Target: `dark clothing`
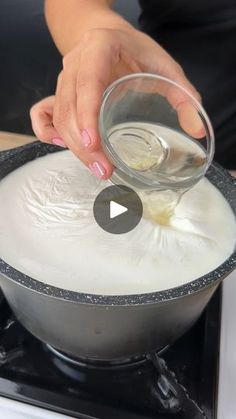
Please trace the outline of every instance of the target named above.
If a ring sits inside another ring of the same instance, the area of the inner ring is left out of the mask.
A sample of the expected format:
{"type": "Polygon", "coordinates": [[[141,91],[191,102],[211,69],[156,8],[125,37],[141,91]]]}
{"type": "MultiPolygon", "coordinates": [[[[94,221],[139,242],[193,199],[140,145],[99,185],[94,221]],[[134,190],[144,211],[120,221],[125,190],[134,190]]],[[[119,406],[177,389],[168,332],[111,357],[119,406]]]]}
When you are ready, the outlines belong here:
{"type": "Polygon", "coordinates": [[[216,152],[215,159],[229,169],[236,169],[236,0],[139,0],[143,11],[140,18],[141,29],[150,35],[166,49],[182,66],[187,76],[203,97],[203,104],[211,119],[215,131],[216,141],[216,152]]]}
{"type": "Polygon", "coordinates": [[[43,0],[1,0],[0,5],[0,130],[3,130],[27,134],[32,134],[31,124],[29,114],[30,107],[36,102],[44,97],[54,93],[56,84],[57,77],[61,64],[61,58],[51,38],[44,19],[43,8],[43,0]]]}

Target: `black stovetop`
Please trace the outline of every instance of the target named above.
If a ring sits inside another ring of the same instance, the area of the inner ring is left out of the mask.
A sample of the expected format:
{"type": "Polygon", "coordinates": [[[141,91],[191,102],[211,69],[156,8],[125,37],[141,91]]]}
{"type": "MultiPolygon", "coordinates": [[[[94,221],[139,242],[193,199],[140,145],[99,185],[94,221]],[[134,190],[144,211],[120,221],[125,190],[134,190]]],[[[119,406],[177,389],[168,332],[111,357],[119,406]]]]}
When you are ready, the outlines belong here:
{"type": "Polygon", "coordinates": [[[47,347],[27,332],[15,319],[5,300],[0,295],[0,395],[28,403],[77,418],[106,419],[217,419],[217,397],[221,307],[221,289],[219,288],[200,319],[188,333],[172,346],[159,354],[149,354],[143,359],[135,363],[119,366],[75,365],[64,360],[56,355],[47,347]]]}

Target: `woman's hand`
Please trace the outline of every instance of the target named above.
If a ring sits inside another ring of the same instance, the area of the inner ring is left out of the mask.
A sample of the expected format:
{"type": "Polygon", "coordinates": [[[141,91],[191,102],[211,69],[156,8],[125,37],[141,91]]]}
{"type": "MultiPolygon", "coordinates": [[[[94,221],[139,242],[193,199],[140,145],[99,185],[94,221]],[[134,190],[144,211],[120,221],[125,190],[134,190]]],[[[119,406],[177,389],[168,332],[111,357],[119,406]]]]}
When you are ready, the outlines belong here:
{"type": "MultiPolygon", "coordinates": [[[[195,98],[200,99],[199,94],[188,80],[179,64],[159,45],[148,36],[135,29],[128,24],[116,29],[96,29],[88,30],[73,49],[63,57],[63,69],[58,78],[57,87],[55,96],[44,99],[32,107],[31,112],[32,125],[36,136],[42,141],[70,148],[97,177],[104,179],[109,178],[112,173],[113,167],[102,150],[100,140],[98,128],[98,117],[104,90],[116,79],[127,74],[138,72],[144,72],[155,73],[166,77],[178,83],[187,89],[195,98]]],[[[186,102],[181,94],[169,91],[167,99],[178,109],[179,120],[181,124],[182,112],[185,108],[186,102]]],[[[198,138],[202,136],[201,126],[198,119],[191,121],[192,134],[198,138]]]]}

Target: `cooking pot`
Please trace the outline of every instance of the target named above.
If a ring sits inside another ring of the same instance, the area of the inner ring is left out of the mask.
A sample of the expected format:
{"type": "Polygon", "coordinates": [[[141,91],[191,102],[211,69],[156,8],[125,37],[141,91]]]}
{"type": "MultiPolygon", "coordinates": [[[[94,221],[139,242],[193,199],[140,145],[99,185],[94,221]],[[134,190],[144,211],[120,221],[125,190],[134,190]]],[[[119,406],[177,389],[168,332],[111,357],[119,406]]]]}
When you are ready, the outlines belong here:
{"type": "MultiPolygon", "coordinates": [[[[51,286],[23,274],[0,259],[0,284],[8,302],[19,321],[34,335],[42,341],[70,356],[89,361],[110,361],[122,363],[129,359],[141,357],[146,353],[158,350],[172,343],[183,334],[196,322],[220,283],[236,267],[236,251],[224,263],[213,271],[191,282],[181,286],[163,291],[143,294],[111,296],[80,293],[70,291],[51,286]]],[[[53,146],[36,142],[13,150],[0,153],[0,179],[27,162],[51,152],[60,151],[53,146]]],[[[236,180],[217,164],[213,164],[207,172],[207,176],[210,180],[222,193],[236,214],[236,180]]],[[[96,268],[91,265],[91,269],[96,268]]]]}

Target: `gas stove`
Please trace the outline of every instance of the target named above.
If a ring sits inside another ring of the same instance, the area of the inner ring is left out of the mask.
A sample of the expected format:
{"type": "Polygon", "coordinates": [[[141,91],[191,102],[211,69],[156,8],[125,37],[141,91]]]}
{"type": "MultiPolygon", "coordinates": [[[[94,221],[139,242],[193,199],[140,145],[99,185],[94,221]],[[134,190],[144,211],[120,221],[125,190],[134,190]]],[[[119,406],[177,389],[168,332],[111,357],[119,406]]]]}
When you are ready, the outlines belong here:
{"type": "Polygon", "coordinates": [[[0,295],[0,411],[5,419],[62,419],[66,417],[94,419],[201,419],[236,419],[236,403],[234,395],[231,401],[235,408],[226,414],[226,409],[231,406],[229,396],[234,394],[236,382],[236,360],[235,351],[236,339],[233,334],[229,335],[228,330],[232,316],[228,302],[231,298],[233,308],[236,295],[236,281],[227,279],[223,289],[223,315],[221,319],[222,290],[220,286],[199,320],[188,333],[171,346],[156,354],[148,354],[132,363],[128,362],[121,365],[108,365],[86,364],[61,353],[39,341],[23,328],[14,317],[4,298],[0,295]],[[229,372],[232,376],[230,382],[226,379],[229,372]],[[221,333],[221,356],[220,354],[220,335],[221,333]],[[230,346],[234,337],[234,347],[230,346]],[[220,391],[218,396],[218,382],[220,391]]]}

